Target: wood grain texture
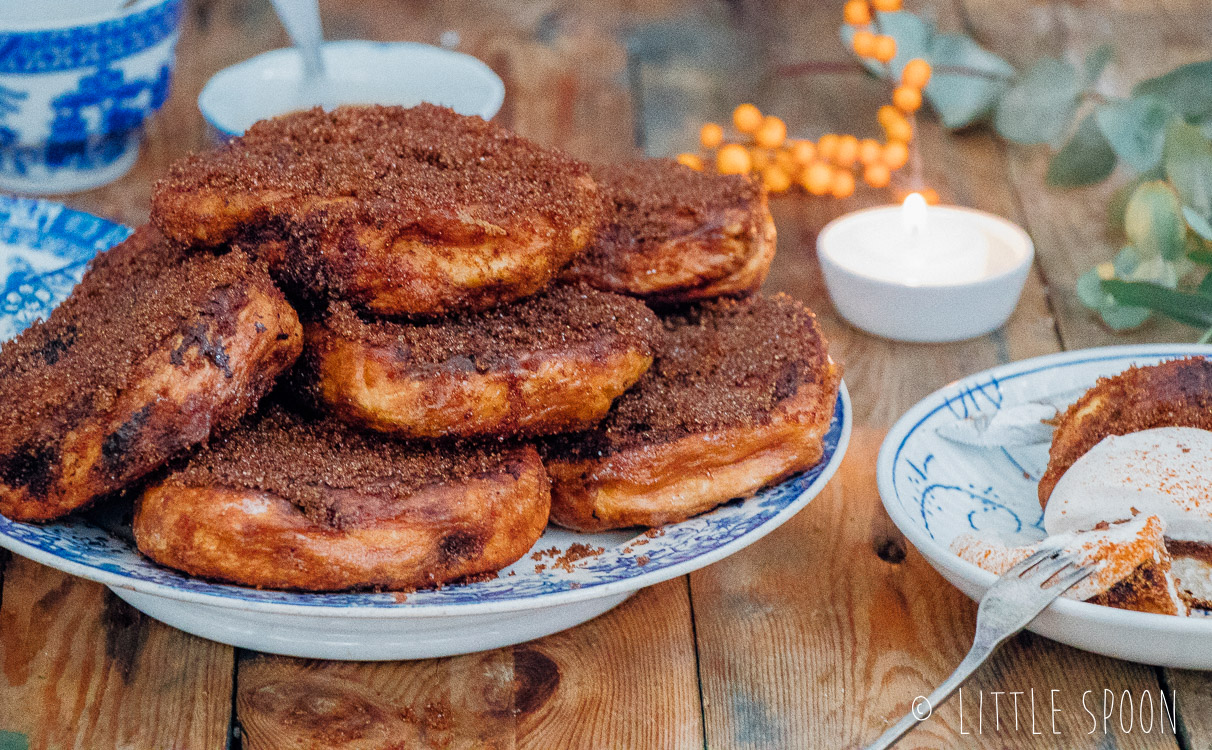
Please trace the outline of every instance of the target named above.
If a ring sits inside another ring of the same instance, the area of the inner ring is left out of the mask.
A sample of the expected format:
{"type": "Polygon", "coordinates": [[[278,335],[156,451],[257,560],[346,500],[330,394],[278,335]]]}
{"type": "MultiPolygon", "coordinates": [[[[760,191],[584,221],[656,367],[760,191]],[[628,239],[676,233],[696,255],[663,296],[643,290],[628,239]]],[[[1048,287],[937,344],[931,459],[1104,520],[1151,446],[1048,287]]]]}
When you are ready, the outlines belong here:
{"type": "Polygon", "coordinates": [[[479,748],[588,748],[611,747],[695,748],[703,746],[693,640],[684,578],[644,590],[614,610],[575,629],[515,647],[451,658],[377,664],[322,662],[259,655],[240,662],[237,707],[247,750],[347,748],[378,750],[401,747],[479,748]]]}
{"type": "Polygon", "coordinates": [[[220,750],[226,745],[232,686],[232,649],[188,635],[142,616],[103,587],[15,557],[6,569],[0,628],[0,729],[27,736],[31,750],[70,748],[170,748],[220,750]]]}
{"type": "MultiPolygon", "coordinates": [[[[907,711],[914,696],[926,694],[957,665],[970,644],[975,625],[975,605],[942,578],[898,532],[882,511],[875,483],[874,460],[884,432],[873,428],[858,428],[838,477],[803,512],[763,541],[721,563],[690,575],[700,654],[708,746],[714,748],[808,747],[833,748],[862,747],[907,711]]],[[[898,748],[1177,748],[1173,735],[1120,732],[1116,726],[1101,734],[1102,690],[1139,692],[1159,689],[1153,669],[1087,654],[1029,634],[1010,643],[965,686],[963,725],[957,699],[941,707],[898,748]],[[1086,691],[1101,720],[1094,735],[1080,701],[1086,691]],[[1012,724],[1009,691],[1022,691],[1018,729],[1012,724]],[[1000,729],[994,727],[993,691],[1004,691],[1000,729]],[[1031,731],[1028,694],[1035,689],[1035,732],[1031,731]],[[1055,727],[1059,735],[1052,734],[1051,689],[1057,689],[1055,727]],[[978,734],[978,695],[984,692],[983,730],[978,734]]]]}

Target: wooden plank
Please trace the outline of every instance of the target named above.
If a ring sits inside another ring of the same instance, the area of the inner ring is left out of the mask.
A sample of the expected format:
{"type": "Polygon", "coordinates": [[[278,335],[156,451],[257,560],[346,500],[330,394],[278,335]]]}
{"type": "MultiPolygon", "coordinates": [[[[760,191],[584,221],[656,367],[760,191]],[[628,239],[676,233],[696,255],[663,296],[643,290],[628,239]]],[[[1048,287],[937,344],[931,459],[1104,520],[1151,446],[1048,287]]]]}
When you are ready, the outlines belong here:
{"type": "MultiPolygon", "coordinates": [[[[913,696],[926,694],[956,666],[971,643],[975,605],[938,575],[892,525],[880,506],[873,468],[883,429],[858,428],[837,479],[805,511],[757,545],[691,576],[702,673],[708,745],[713,748],[799,747],[823,748],[854,747],[870,741],[908,710],[913,696]]],[[[907,748],[968,747],[1011,748],[1176,747],[1172,736],[1121,732],[1115,727],[1104,737],[1101,726],[1103,689],[1137,695],[1146,688],[1158,695],[1152,669],[1091,655],[1027,634],[1009,645],[964,688],[962,735],[958,700],[943,705],[901,745],[907,748]],[[1010,703],[1001,703],[1001,731],[995,729],[992,691],[1023,691],[1018,728],[1014,727],[1010,703]],[[1090,720],[1080,701],[1088,689],[1088,705],[1100,715],[1098,731],[1089,736],[1090,720]],[[1028,699],[1035,689],[1035,730],[1043,735],[1032,734],[1028,699]],[[984,693],[983,731],[977,734],[978,696],[984,693]],[[1056,732],[1052,735],[1051,689],[1057,689],[1056,732]]]]}
{"type": "Polygon", "coordinates": [[[30,748],[181,748],[219,750],[226,746],[232,690],[232,649],[187,635],[140,615],[102,586],[14,557],[5,572],[0,628],[0,730],[26,736],[30,748]]]}
{"type": "MultiPolygon", "coordinates": [[[[694,645],[687,588],[684,578],[640,593],[617,609],[581,627],[515,648],[445,659],[377,664],[345,664],[267,657],[241,662],[238,669],[238,716],[249,748],[330,747],[338,736],[356,747],[396,747],[388,741],[447,747],[701,747],[702,740],[694,645]]],[[[566,149],[581,158],[616,159],[633,155],[631,110],[625,75],[626,55],[613,29],[627,19],[597,15],[589,5],[581,9],[538,3],[516,13],[482,3],[457,3],[456,11],[437,4],[393,25],[386,24],[387,3],[327,8],[347,31],[372,31],[379,38],[420,38],[430,41],[445,28],[457,28],[463,49],[486,60],[505,80],[508,99],[497,120],[536,140],[566,149]]]]}
{"type": "Polygon", "coordinates": [[[240,662],[237,706],[247,750],[288,747],[306,750],[332,747],[369,748],[421,747],[492,748],[702,747],[698,689],[685,579],[678,579],[644,590],[614,610],[578,628],[518,646],[459,657],[383,664],[323,662],[260,655],[240,662]]]}

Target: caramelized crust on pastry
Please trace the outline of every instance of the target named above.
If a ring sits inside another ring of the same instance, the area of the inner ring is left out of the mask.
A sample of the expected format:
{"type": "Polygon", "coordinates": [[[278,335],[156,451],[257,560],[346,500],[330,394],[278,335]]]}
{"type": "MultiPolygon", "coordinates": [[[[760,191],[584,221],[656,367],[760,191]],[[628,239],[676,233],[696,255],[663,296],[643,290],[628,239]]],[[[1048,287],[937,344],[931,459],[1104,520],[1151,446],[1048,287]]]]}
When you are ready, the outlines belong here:
{"type": "Polygon", "coordinates": [[[415,438],[494,435],[537,435],[590,428],[606,414],[613,400],[631,386],[652,364],[652,346],[660,330],[659,320],[641,301],[582,287],[557,286],[547,293],[486,312],[455,315],[422,323],[362,319],[346,305],[334,304],[326,320],[306,326],[308,378],[319,400],[348,421],[377,430],[415,438]]]}
{"type": "Polygon", "coordinates": [[[204,253],[185,258],[145,226],[125,242],[98,257],[78,287],[45,321],[35,323],[0,349],[0,513],[17,520],[52,520],[137,480],[183,450],[205,440],[216,426],[234,422],[251,408],[302,351],[302,332],[297,316],[263,270],[237,251],[218,257],[204,253]]]}
{"type": "Polygon", "coordinates": [[[546,527],[550,502],[549,482],[534,447],[411,444],[355,431],[333,419],[302,417],[273,404],[243,426],[214,440],[185,466],[145,492],[137,502],[133,528],[139,550],[157,562],[193,575],[256,587],[318,591],[358,589],[410,590],[493,572],[517,560],[531,548],[546,527]]]}
{"type": "Polygon", "coordinates": [[[656,526],[683,520],[815,465],[823,454],[823,438],[831,420],[840,382],[840,370],[828,357],[827,346],[813,315],[793,299],[782,296],[704,303],[664,318],[665,330],[653,366],[632,389],[617,399],[609,414],[595,430],[549,438],[543,445],[545,464],[553,482],[552,520],[569,528],[592,531],[633,526],[656,526]]]}
{"type": "Polygon", "coordinates": [[[460,309],[484,309],[541,291],[587,243],[601,216],[600,197],[586,165],[473,117],[463,117],[446,108],[424,104],[410,109],[380,106],[342,107],[328,113],[318,108],[261,122],[217,151],[193,155],[173,165],[153,193],[152,219],[170,239],[188,244],[214,245],[231,241],[268,260],[277,278],[293,293],[314,297],[323,292],[381,314],[437,314],[460,309]]]}
{"type": "Polygon", "coordinates": [[[1046,504],[1056,484],[1073,463],[1105,438],[1161,427],[1190,427],[1212,431],[1212,362],[1202,357],[1190,357],[1146,367],[1133,367],[1113,377],[1102,378],[1058,419],[1050,450],[1048,467],[1037,486],[1041,505],[1046,504]]]}
{"type": "Polygon", "coordinates": [[[562,277],[584,281],[604,290],[635,295],[657,302],[675,303],[754,293],[764,281],[775,253],[776,233],[762,186],[747,177],[696,171],[667,159],[652,159],[623,164],[593,167],[593,174],[608,203],[607,218],[585,255],[576,258],[562,277]]]}

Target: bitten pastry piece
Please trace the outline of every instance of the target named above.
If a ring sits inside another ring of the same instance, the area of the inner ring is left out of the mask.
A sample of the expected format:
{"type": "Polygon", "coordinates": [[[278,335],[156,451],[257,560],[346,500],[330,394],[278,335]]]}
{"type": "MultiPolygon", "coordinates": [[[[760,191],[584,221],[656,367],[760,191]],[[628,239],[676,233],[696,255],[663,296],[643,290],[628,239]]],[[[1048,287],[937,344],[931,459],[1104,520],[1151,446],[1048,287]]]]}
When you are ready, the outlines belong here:
{"type": "Polygon", "coordinates": [[[1212,430],[1212,362],[1202,357],[1191,357],[1145,367],[1133,367],[1113,377],[1103,378],[1059,417],[1051,445],[1048,466],[1038,485],[1038,494],[1042,505],[1046,505],[1055,485],[1074,462],[1105,438],[1161,427],[1189,427],[1212,430]]]}
{"type": "Polygon", "coordinates": [[[137,502],[133,528],[139,550],[156,562],[198,576],[263,588],[329,591],[366,588],[408,590],[493,572],[519,559],[537,540],[546,526],[550,502],[549,483],[536,450],[529,446],[514,447],[412,444],[358,432],[331,418],[306,418],[272,405],[240,427],[213,440],[181,469],[147,490],[137,502]]]}
{"type": "Polygon", "coordinates": [[[158,467],[180,451],[206,439],[217,425],[233,422],[254,406],[280,373],[296,359],[302,349],[302,331],[297,316],[263,270],[237,251],[219,257],[204,253],[184,258],[146,226],[125,242],[100,256],[71,295],[44,322],[37,322],[0,348],[0,513],[17,520],[47,520],[60,517],[106,493],[121,489],[158,467]]]}
{"type": "Polygon", "coordinates": [[[381,431],[422,438],[488,435],[537,435],[589,428],[606,414],[614,398],[633,384],[652,364],[652,346],[661,329],[658,319],[641,301],[584,287],[558,286],[543,294],[486,312],[459,314],[422,323],[362,319],[345,304],[334,304],[326,320],[306,326],[307,366],[310,382],[320,400],[346,420],[381,431]]]}
{"type": "Polygon", "coordinates": [[[1061,548],[1075,554],[1080,564],[1094,567],[1094,572],[1063,595],[1068,598],[1124,609],[1187,617],[1190,608],[1180,593],[1171,569],[1171,559],[1164,542],[1164,525],[1159,517],[1140,515],[1133,519],[1111,523],[1103,522],[1089,530],[1052,535],[1039,545],[1009,547],[968,534],[955,538],[950,547],[959,557],[999,576],[1046,544],[1050,548],[1061,548]]]}
{"type": "Polygon", "coordinates": [[[587,282],[603,290],[635,295],[657,302],[683,302],[727,295],[744,295],[756,291],[766,277],[775,252],[776,241],[775,228],[762,187],[748,177],[696,171],[668,159],[654,159],[616,165],[595,166],[592,171],[608,203],[608,216],[587,252],[573,261],[563,277],[587,282]]]}
{"type": "Polygon", "coordinates": [[[632,389],[620,396],[603,422],[592,431],[552,437],[543,444],[545,463],[553,482],[553,520],[570,528],[589,531],[634,526],[656,526],[683,520],[734,498],[748,496],[763,486],[814,465],[823,455],[823,439],[831,420],[840,382],[840,370],[827,355],[827,346],[813,315],[790,297],[710,301],[664,318],[664,331],[653,366],[632,389]]]}
{"type": "Polygon", "coordinates": [[[326,292],[366,310],[384,314],[438,314],[457,309],[484,309],[538,292],[585,246],[601,215],[600,197],[586,165],[474,117],[463,117],[446,108],[425,104],[410,109],[380,106],[342,107],[328,113],[318,108],[261,122],[216,151],[194,155],[174,164],[153,193],[152,219],[171,240],[208,246],[232,241],[267,260],[289,292],[314,297],[326,292]]]}

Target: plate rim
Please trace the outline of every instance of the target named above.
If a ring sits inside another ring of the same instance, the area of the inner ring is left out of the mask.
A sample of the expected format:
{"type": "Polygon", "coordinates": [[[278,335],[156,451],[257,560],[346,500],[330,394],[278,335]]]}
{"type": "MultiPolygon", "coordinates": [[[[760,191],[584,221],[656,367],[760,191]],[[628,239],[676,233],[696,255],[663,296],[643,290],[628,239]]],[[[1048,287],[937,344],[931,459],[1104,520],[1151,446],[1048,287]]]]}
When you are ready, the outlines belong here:
{"type": "MultiPolygon", "coordinates": [[[[947,398],[965,385],[986,382],[988,378],[1006,375],[1021,376],[1053,369],[1060,366],[1136,357],[1179,357],[1199,355],[1212,358],[1212,344],[1125,344],[1071,350],[1010,362],[980,371],[951,382],[934,391],[916,403],[896,421],[882,441],[876,464],[877,486],[882,504],[897,527],[940,575],[947,578],[944,568],[952,575],[986,589],[999,577],[959,557],[919,529],[898,501],[893,473],[897,457],[907,440],[929,416],[946,406],[947,398]]],[[[1057,615],[1098,624],[1132,628],[1147,628],[1165,635],[1212,635],[1212,618],[1184,617],[1127,610],[1062,598],[1053,602],[1046,610],[1057,615]]]]}
{"type": "Polygon", "coordinates": [[[0,535],[0,546],[33,561],[75,576],[111,587],[159,597],[173,601],[238,611],[326,618],[395,619],[487,615],[557,607],[639,590],[687,574],[723,559],[754,543],[781,526],[806,506],[824,487],[837,471],[845,455],[852,432],[853,412],[846,384],[841,382],[837,401],[842,410],[841,427],[836,447],[815,478],[785,507],[761,525],[727,543],[681,562],[632,577],[553,593],[495,601],[434,604],[404,601],[394,606],[373,605],[349,605],[343,606],[251,601],[216,594],[179,590],[162,583],[132,579],[120,573],[97,569],[56,555],[5,535],[0,535]]]}

